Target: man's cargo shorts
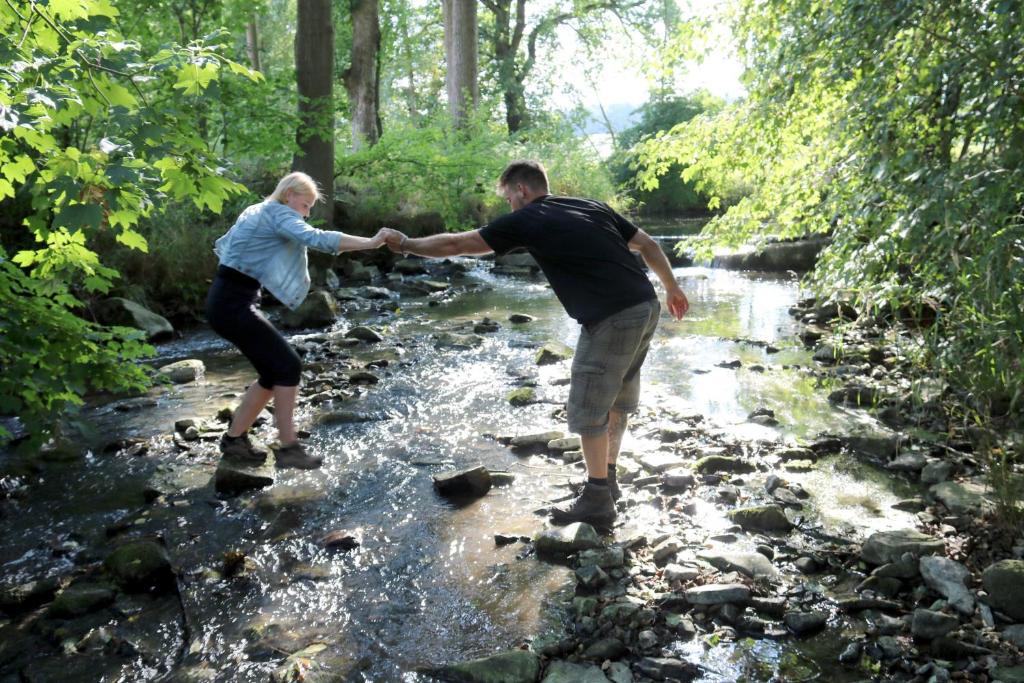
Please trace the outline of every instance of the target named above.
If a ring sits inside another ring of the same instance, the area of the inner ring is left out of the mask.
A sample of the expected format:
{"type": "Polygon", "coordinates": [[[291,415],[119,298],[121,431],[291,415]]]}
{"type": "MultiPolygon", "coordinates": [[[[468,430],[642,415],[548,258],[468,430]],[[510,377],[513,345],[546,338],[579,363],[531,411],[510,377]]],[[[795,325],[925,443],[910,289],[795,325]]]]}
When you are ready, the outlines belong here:
{"type": "Polygon", "coordinates": [[[660,314],[660,304],[655,298],[625,309],[598,322],[582,327],[572,363],[570,391],[567,406],[569,431],[585,436],[599,435],[607,429],[609,409],[627,413],[635,411],[639,402],[640,371],[646,357],[660,314]]]}

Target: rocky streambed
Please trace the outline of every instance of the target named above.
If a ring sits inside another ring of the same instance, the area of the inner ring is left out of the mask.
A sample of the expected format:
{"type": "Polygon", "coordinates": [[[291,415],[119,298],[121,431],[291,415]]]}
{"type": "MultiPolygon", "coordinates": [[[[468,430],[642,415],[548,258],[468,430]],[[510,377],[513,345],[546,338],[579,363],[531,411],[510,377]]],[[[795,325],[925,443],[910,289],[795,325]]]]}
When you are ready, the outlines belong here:
{"type": "MultiPolygon", "coordinates": [[[[833,325],[851,316],[839,303],[799,301],[797,287],[784,279],[692,269],[678,271],[695,306],[686,324],[662,324],[646,371],[644,398],[619,465],[624,494],[616,530],[603,538],[585,525],[550,528],[545,509],[571,496],[582,472],[577,440],[561,432],[568,373],[566,352],[576,333],[526,258],[497,263],[400,261],[375,269],[356,262],[344,266],[342,283],[331,280],[289,324],[300,330],[290,339],[307,361],[300,413],[311,447],[326,456],[323,471],[307,473],[229,467],[218,461],[215,442],[248,375],[244,361],[207,332],[165,345],[156,363],[169,383],[146,396],[97,401],[83,416],[92,431],[26,461],[4,455],[0,520],[4,541],[0,562],[0,680],[351,680],[584,681],[1021,680],[1023,546],[1019,529],[991,534],[985,520],[991,505],[969,437],[935,440],[939,393],[928,394],[905,357],[914,334],[886,324],[833,325]]],[[[258,432],[270,438],[269,413],[258,432]]]]}

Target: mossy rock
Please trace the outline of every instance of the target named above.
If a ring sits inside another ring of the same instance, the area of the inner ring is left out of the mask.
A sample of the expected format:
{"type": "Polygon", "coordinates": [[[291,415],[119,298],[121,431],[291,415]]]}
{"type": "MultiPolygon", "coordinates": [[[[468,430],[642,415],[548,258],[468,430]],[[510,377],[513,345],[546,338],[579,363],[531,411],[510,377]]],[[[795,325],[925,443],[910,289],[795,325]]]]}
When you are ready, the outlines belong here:
{"type": "Polygon", "coordinates": [[[140,592],[152,590],[159,592],[168,590],[175,585],[175,576],[166,551],[163,546],[153,541],[136,541],[120,547],[110,554],[104,562],[104,567],[120,588],[130,592],[140,592]]]}
{"type": "Polygon", "coordinates": [[[59,593],[49,609],[50,616],[61,618],[72,618],[82,616],[99,610],[113,603],[115,598],[115,592],[110,586],[103,584],[79,584],[69,586],[63,592],[59,593]]]}
{"type": "Polygon", "coordinates": [[[535,357],[536,364],[540,366],[554,364],[571,358],[573,354],[573,349],[564,344],[557,342],[548,342],[538,351],[535,357]]]}
{"type": "Polygon", "coordinates": [[[717,455],[711,455],[698,459],[694,465],[694,469],[697,473],[706,474],[725,472],[738,473],[748,473],[754,471],[754,466],[747,462],[739,458],[729,456],[717,455]]]}
{"type": "Polygon", "coordinates": [[[536,402],[536,394],[533,388],[527,387],[522,387],[514,390],[508,394],[507,399],[510,404],[517,407],[525,406],[536,402]]]}
{"type": "Polygon", "coordinates": [[[773,505],[757,506],[733,510],[727,513],[730,520],[739,525],[744,529],[750,531],[787,532],[792,529],[793,525],[780,507],[773,505]]]}

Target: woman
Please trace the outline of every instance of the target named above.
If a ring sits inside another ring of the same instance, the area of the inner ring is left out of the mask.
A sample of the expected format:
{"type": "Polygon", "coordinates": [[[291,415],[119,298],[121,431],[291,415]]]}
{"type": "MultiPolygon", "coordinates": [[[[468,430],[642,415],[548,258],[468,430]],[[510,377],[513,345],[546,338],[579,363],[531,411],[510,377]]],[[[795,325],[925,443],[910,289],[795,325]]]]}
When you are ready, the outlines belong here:
{"type": "Polygon", "coordinates": [[[329,253],[378,248],[384,242],[382,232],[370,238],[346,235],[340,232],[317,230],[305,222],[314,203],[322,198],[315,181],[305,173],[294,172],[281,179],[273,193],[262,202],[244,209],[232,228],[215,243],[215,251],[219,259],[219,266],[207,298],[207,319],[214,330],[237,347],[254,366],[259,380],[249,386],[220,443],[222,456],[248,465],[261,465],[268,454],[252,444],[247,431],[272,397],[279,444],[275,450],[276,466],[313,469],[322,465],[322,458],[308,454],[297,438],[293,420],[302,366],[300,357],[258,308],[262,286],[290,309],[298,308],[308,293],[310,284],[308,269],[307,247],[329,253]]]}

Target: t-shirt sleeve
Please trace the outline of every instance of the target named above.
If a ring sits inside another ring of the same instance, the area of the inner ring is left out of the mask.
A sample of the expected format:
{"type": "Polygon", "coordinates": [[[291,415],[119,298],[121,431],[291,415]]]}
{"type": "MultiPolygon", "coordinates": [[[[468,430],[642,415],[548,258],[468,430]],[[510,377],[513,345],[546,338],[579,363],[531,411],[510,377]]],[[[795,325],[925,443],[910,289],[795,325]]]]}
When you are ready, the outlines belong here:
{"type": "Polygon", "coordinates": [[[526,246],[523,240],[522,231],[517,229],[519,221],[515,211],[500,217],[479,229],[479,233],[490,248],[498,255],[504,254],[514,248],[526,246]]]}
{"type": "Polygon", "coordinates": [[[622,237],[627,243],[635,236],[639,229],[635,224],[606,205],[613,218],[613,222],[616,228],[622,237]]]}

